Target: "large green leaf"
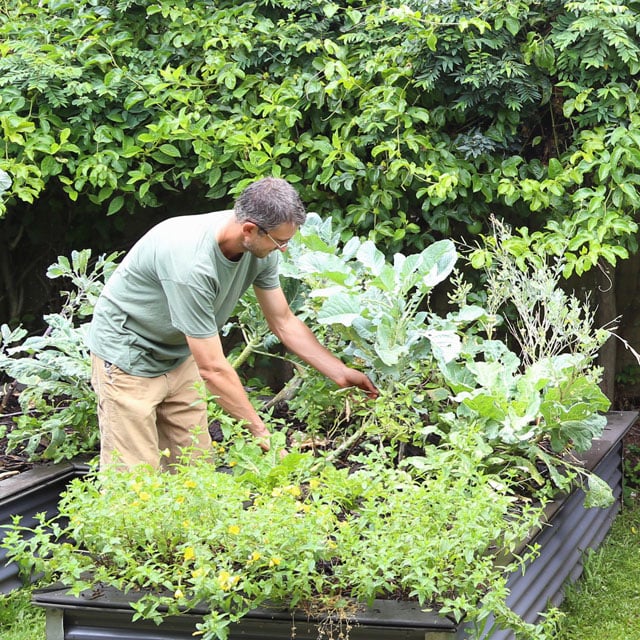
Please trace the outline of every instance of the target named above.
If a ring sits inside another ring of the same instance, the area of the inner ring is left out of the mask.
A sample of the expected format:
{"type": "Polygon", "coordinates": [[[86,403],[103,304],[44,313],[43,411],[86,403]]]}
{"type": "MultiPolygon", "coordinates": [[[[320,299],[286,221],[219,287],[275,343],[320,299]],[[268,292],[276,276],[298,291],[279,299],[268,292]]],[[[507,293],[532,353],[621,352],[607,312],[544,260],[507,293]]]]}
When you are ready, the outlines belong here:
{"type": "Polygon", "coordinates": [[[375,276],[379,275],[385,265],[385,257],[383,253],[376,248],[375,244],[371,241],[366,241],[361,245],[356,254],[357,259],[375,276]]]}
{"type": "Polygon", "coordinates": [[[579,452],[587,451],[592,445],[593,439],[601,435],[606,424],[606,419],[605,415],[596,414],[584,417],[579,420],[571,420],[563,421],[558,428],[553,430],[551,434],[551,443],[554,450],[559,451],[571,444],[575,450],[579,452]]]}
{"type": "Polygon", "coordinates": [[[458,357],[461,351],[462,346],[461,339],[454,330],[433,330],[429,329],[424,334],[430,343],[434,354],[438,360],[444,363],[448,363],[458,357]]]}
{"type": "Polygon", "coordinates": [[[318,274],[327,279],[342,284],[346,283],[351,273],[350,269],[339,256],[317,251],[311,251],[300,255],[293,267],[300,273],[313,274],[318,274]]]}
{"type": "Polygon", "coordinates": [[[588,474],[588,486],[585,490],[585,498],[583,503],[585,508],[607,508],[611,506],[615,499],[611,488],[603,479],[592,473],[588,474]]]}
{"type": "Polygon", "coordinates": [[[322,324],[340,324],[349,327],[356,319],[360,317],[362,311],[359,300],[357,296],[344,293],[337,293],[324,302],[317,316],[318,321],[322,324]]]}
{"type": "Polygon", "coordinates": [[[449,240],[442,240],[429,245],[421,254],[422,262],[422,266],[421,270],[424,274],[423,279],[424,284],[429,287],[433,287],[444,280],[449,276],[453,269],[457,260],[457,254],[454,244],[449,240]]]}

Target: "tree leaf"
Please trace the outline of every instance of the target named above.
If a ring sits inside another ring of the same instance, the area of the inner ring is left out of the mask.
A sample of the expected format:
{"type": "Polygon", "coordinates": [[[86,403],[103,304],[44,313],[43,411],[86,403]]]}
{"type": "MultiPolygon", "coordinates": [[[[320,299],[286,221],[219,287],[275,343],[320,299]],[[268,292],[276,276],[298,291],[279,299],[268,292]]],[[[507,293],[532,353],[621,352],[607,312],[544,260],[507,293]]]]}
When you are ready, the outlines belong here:
{"type": "Polygon", "coordinates": [[[173,144],[166,143],[159,146],[159,150],[163,153],[173,158],[180,158],[181,154],[180,150],[173,144]]]}

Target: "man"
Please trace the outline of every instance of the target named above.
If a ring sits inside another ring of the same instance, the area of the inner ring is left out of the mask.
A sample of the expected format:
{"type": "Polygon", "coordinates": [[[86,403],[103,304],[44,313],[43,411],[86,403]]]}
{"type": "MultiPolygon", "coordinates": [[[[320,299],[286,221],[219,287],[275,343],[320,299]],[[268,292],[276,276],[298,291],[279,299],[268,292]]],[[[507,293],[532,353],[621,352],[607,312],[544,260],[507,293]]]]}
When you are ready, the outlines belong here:
{"type": "Polygon", "coordinates": [[[265,178],[245,188],[232,210],[169,219],[155,226],[136,243],[106,284],[95,308],[87,342],[92,352],[92,383],[98,396],[98,413],[101,435],[100,467],[115,462],[128,469],[142,462],[163,469],[177,462],[186,448],[195,456],[208,453],[211,443],[207,428],[206,404],[197,392],[196,383],[202,379],[223,409],[233,417],[243,421],[264,450],[269,450],[270,432],[250,402],[238,376],[225,357],[218,332],[231,315],[239,298],[251,284],[271,330],[287,348],[341,387],[357,386],[373,398],[378,392],[366,375],[348,367],[321,345],[307,326],[293,314],[279,285],[278,258],[307,216],[296,190],[283,179],[265,178]],[[168,448],[168,458],[159,453],[168,448]]]}

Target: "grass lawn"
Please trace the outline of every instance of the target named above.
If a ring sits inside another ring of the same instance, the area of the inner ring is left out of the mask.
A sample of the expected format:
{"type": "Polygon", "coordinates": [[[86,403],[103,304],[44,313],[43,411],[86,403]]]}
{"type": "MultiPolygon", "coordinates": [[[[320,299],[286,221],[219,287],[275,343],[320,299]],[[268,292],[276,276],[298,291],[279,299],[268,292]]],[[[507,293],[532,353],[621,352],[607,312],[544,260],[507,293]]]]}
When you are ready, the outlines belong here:
{"type": "MultiPolygon", "coordinates": [[[[565,614],[557,640],[635,640],[640,638],[640,501],[631,506],[625,507],[617,518],[608,537],[598,551],[590,553],[586,559],[584,575],[576,584],[568,587],[562,609],[565,614]]],[[[0,596],[0,639],[5,640],[45,640],[44,610],[30,605],[30,591],[26,589],[7,596],[0,596]]]]}
{"type": "Polygon", "coordinates": [[[608,537],[598,551],[590,553],[585,562],[585,570],[580,580],[567,589],[565,600],[561,608],[566,613],[558,640],[640,640],[640,501],[632,506],[625,506],[617,518],[608,537]]]}
{"type": "Polygon", "coordinates": [[[45,640],[45,619],[44,610],[31,604],[30,599],[30,589],[22,589],[5,596],[0,595],[0,639],[5,640],[45,640]]]}

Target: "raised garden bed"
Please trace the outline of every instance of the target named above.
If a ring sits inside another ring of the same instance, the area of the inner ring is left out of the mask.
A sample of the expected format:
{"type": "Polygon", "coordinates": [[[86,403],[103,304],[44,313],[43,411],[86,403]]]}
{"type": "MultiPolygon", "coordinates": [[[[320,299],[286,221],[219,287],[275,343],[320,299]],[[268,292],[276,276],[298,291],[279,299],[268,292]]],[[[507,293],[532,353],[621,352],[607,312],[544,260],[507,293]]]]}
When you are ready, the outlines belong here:
{"type": "MultiPolygon", "coordinates": [[[[623,437],[636,420],[638,412],[616,412],[608,415],[607,429],[583,457],[587,468],[594,471],[611,486],[617,501],[606,509],[585,509],[583,503],[584,493],[579,489],[552,504],[548,511],[548,526],[532,538],[540,547],[540,555],[528,565],[524,573],[513,573],[509,580],[511,594],[507,602],[514,611],[529,622],[534,622],[549,603],[557,605],[562,601],[564,584],[574,580],[582,573],[582,556],[586,550],[598,548],[619,509],[622,490],[622,471],[623,437]]],[[[131,621],[132,611],[129,606],[132,597],[109,589],[96,590],[74,597],[55,586],[34,593],[34,602],[47,610],[47,640],[97,640],[101,639],[144,640],[178,640],[190,638],[205,609],[197,609],[185,615],[169,618],[159,626],[148,620],[131,621]]],[[[353,640],[399,639],[414,640],[451,640],[468,637],[468,629],[432,612],[425,612],[411,602],[378,600],[373,607],[356,612],[350,622],[349,637],[353,640]]],[[[232,627],[230,639],[281,639],[294,637],[298,640],[317,640],[319,621],[310,619],[303,613],[293,615],[287,610],[262,608],[254,611],[232,627]]],[[[488,631],[484,637],[494,640],[511,640],[512,633],[500,631],[488,631]]]]}

